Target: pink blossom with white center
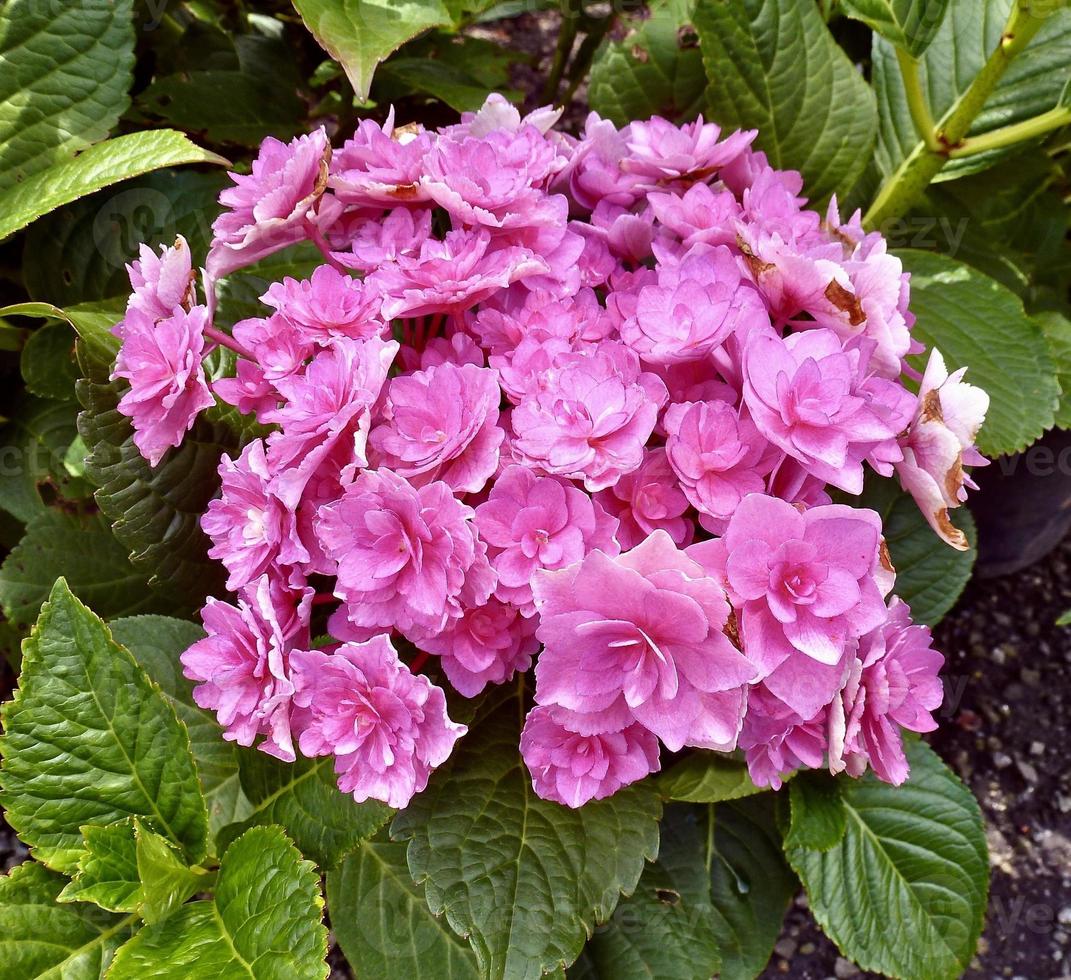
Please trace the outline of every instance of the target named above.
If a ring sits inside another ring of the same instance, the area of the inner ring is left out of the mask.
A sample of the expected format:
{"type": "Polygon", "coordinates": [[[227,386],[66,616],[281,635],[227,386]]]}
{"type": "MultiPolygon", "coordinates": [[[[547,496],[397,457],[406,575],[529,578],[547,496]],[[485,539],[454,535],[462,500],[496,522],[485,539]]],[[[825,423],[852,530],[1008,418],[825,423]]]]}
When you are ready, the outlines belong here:
{"type": "Polygon", "coordinates": [[[227,208],[213,223],[213,242],[206,261],[207,276],[213,281],[289,245],[309,238],[308,222],[316,220],[311,216],[325,188],[331,152],[323,127],[309,134],[296,137],[288,145],[269,137],[264,140],[248,174],[229,173],[235,185],[220,192],[219,202],[227,208]]]}
{"type": "Polygon", "coordinates": [[[886,614],[883,591],[892,584],[880,569],[889,562],[883,550],[880,519],[874,511],[840,505],[817,506],[802,513],[784,501],[760,494],[747,495],[730,518],[723,538],[693,545],[687,553],[725,586],[737,615],[742,648],[769,690],[802,718],[809,718],[833,699],[843,676],[845,658],[851,655],[853,641],[884,621],[886,614]]]}
{"type": "Polygon", "coordinates": [[[536,703],[562,707],[577,713],[576,730],[587,734],[622,728],[636,720],[674,752],[686,745],[727,750],[734,748],[744,713],[747,684],[756,679],[756,668],[730,642],[725,632],[731,610],[720,585],[674,545],[666,532],[657,530],[635,549],[614,558],[594,550],[579,563],[558,571],[539,571],[531,583],[541,623],[536,634],[545,647],[536,665],[536,703]]]}
{"type": "Polygon", "coordinates": [[[513,451],[518,461],[553,474],[582,480],[589,492],[612,486],[622,475],[636,469],[642,461],[644,445],[651,434],[667,394],[663,382],[653,374],[641,370],[635,354],[625,346],[605,341],[592,351],[563,356],[558,365],[555,386],[524,397],[512,413],[513,451]]]}
{"type": "Polygon", "coordinates": [[[868,358],[862,343],[845,349],[833,330],[819,329],[789,336],[783,340],[768,332],[757,332],[749,337],[744,355],[744,399],[761,434],[797,460],[813,475],[850,493],[861,494],[863,482],[862,462],[867,458],[882,475],[891,475],[891,462],[902,457],[895,438],[907,427],[914,411],[915,399],[898,383],[866,374],[868,358]]]}
{"type": "Polygon", "coordinates": [[[425,677],[413,675],[398,657],[387,635],[379,635],[366,642],[342,644],[333,654],[320,651],[295,651],[292,656],[295,688],[294,703],[298,706],[300,725],[299,745],[305,756],[333,756],[339,789],[359,802],[374,798],[394,808],[403,808],[427,785],[431,772],[448,758],[456,741],[467,729],[448,718],[444,693],[425,677]]]}
{"type": "Polygon", "coordinates": [[[552,106],[537,107],[522,118],[515,106],[499,93],[489,93],[482,107],[475,112],[466,112],[461,114],[461,122],[458,126],[445,128],[445,132],[452,136],[460,133],[475,137],[482,137],[498,130],[515,133],[526,127],[532,127],[542,134],[547,134],[561,117],[563,110],[552,106]]]}
{"type": "Polygon", "coordinates": [[[602,505],[581,490],[561,479],[551,476],[538,476],[523,466],[511,465],[496,478],[486,501],[476,507],[475,520],[482,540],[487,543],[489,558],[498,578],[495,593],[501,601],[513,604],[527,617],[535,614],[531,585],[533,576],[539,568],[559,569],[578,561],[594,548],[613,556],[621,550],[615,537],[619,523],[605,511],[602,505]]]}
{"type": "Polygon", "coordinates": [[[709,530],[719,534],[746,494],[765,492],[765,479],[777,461],[778,454],[760,434],[747,414],[722,401],[674,403],[667,408],[663,423],[667,433],[666,453],[669,465],[679,481],[684,494],[700,513],[700,522],[709,530]]]}
{"type": "Polygon", "coordinates": [[[478,492],[498,468],[499,448],[505,436],[498,423],[501,392],[496,371],[471,365],[442,364],[392,380],[388,385],[381,415],[383,421],[372,430],[368,441],[375,466],[388,467],[417,486],[437,479],[446,482],[454,491],[478,492]]]}
{"type": "Polygon", "coordinates": [[[931,527],[946,542],[959,550],[968,550],[967,538],[951,521],[948,511],[961,505],[967,498],[966,487],[976,488],[964,469],[964,465],[986,465],[986,461],[976,449],[974,443],[989,406],[989,396],[985,391],[963,381],[966,367],[949,374],[939,350],[932,349],[920,387],[915,414],[906,432],[899,440],[904,459],[894,465],[901,485],[911,494],[931,527]]]}
{"type": "MultiPolygon", "coordinates": [[[[127,306],[139,311],[155,322],[171,317],[177,308],[188,310],[196,303],[195,279],[189,247],[184,237],[178,235],[173,246],[161,248],[158,256],[148,245],[139,246],[139,258],[126,266],[132,290],[127,306]]],[[[123,321],[112,330],[115,335],[123,338],[123,321]]]]}
{"type": "Polygon", "coordinates": [[[701,116],[693,122],[677,126],[658,116],[648,120],[630,123],[623,133],[629,151],[621,163],[623,171],[641,178],[643,188],[658,190],[675,181],[706,181],[747,149],[757,134],[754,130],[735,132],[720,141],[721,130],[715,123],[704,123],[701,116]]]}
{"type": "Polygon", "coordinates": [[[475,697],[489,684],[498,685],[529,669],[539,644],[535,637],[537,621],[522,616],[516,607],[492,598],[482,605],[467,609],[460,618],[452,621],[445,630],[435,636],[428,636],[419,642],[420,649],[438,655],[445,674],[453,687],[465,697],[475,697]]]}
{"type": "Polygon", "coordinates": [[[613,487],[599,492],[595,499],[621,523],[616,536],[622,549],[630,549],[641,543],[649,534],[658,529],[665,531],[679,548],[690,544],[694,533],[694,521],[685,515],[690,503],[678,485],[667,458],[666,449],[646,449],[643,461],[638,469],[621,477],[613,487]]]}
{"type": "Polygon", "coordinates": [[[154,468],[169,449],[180,445],[200,412],[215,402],[207,384],[202,361],[205,343],[204,332],[208,319],[207,308],[195,305],[189,312],[179,308],[165,319],[155,322],[139,309],[129,308],[124,323],[123,340],[111,377],[128,381],[130,386],[117,405],[117,411],[130,419],[134,429],[133,442],[154,468]]]}
{"type": "Polygon", "coordinates": [[[298,328],[304,340],[323,346],[336,336],[360,340],[384,335],[387,326],[379,318],[380,298],[366,290],[361,281],[352,278],[325,264],[318,267],[309,279],[300,281],[287,277],[271,286],[261,298],[262,302],[272,307],[298,328]]]}
{"type": "Polygon", "coordinates": [[[350,621],[359,628],[396,628],[411,638],[440,633],[452,619],[461,618],[465,607],[483,604],[494,590],[495,578],[487,559],[485,544],[476,536],[472,509],[458,500],[445,482],[434,482],[417,489],[390,470],[360,472],[338,501],[322,508],[315,529],[325,552],[338,564],[337,596],[345,601],[350,621]]]}
{"type": "Polygon", "coordinates": [[[529,712],[521,736],[521,752],[532,778],[533,788],[538,796],[575,809],[592,800],[602,799],[612,795],[620,789],[660,769],[658,742],[656,736],[641,725],[634,723],[616,731],[585,735],[578,734],[569,728],[571,713],[561,708],[537,706],[529,712]]]}
{"type": "Polygon", "coordinates": [[[393,207],[404,204],[418,204],[428,199],[420,184],[420,179],[424,171],[424,159],[432,145],[431,137],[421,129],[395,128],[393,108],[382,125],[370,119],[361,119],[353,136],[336,152],[331,163],[329,185],[342,203],[365,207],[393,207]]]}

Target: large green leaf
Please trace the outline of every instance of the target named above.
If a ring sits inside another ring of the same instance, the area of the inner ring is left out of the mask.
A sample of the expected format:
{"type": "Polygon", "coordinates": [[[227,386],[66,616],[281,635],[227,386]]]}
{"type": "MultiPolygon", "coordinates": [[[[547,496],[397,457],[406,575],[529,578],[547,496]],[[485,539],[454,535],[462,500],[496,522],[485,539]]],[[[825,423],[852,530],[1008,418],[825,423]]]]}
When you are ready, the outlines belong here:
{"type": "Polygon", "coordinates": [[[692,21],[697,0],[663,0],[651,6],[650,16],[632,20],[624,37],[601,46],[592,64],[588,93],[590,107],[619,126],[657,114],[678,121],[694,118],[704,108],[707,80],[692,21]]]}
{"type": "Polygon", "coordinates": [[[79,859],[77,871],[58,897],[59,902],[90,902],[111,912],[136,912],[141,902],[141,883],[138,867],[134,817],[106,825],[88,825],[82,828],[84,846],[85,850],[79,859]]]}
{"type": "Polygon", "coordinates": [[[708,98],[712,119],[726,127],[758,128],[755,146],[765,151],[773,167],[796,169],[804,175],[804,190],[812,200],[822,201],[835,192],[847,193],[861,174],[873,148],[877,125],[874,95],[864,79],[832,37],[815,4],[796,0],[726,0],[722,2],[697,4],[695,15],[706,73],[710,81],[708,98]]]}
{"type": "Polygon", "coordinates": [[[170,705],[126,650],[113,641],[104,623],[72,595],[65,581],[58,580],[23,650],[22,674],[14,700],[2,706],[3,735],[0,739],[0,799],[8,821],[39,859],[60,871],[74,871],[83,848],[80,828],[88,824],[105,825],[132,816],[143,816],[184,850],[192,861],[200,861],[206,854],[207,817],[187,734],[170,705]]]}
{"type": "Polygon", "coordinates": [[[195,706],[192,696],[192,683],[182,676],[180,654],[204,635],[200,627],[186,620],[150,615],[142,615],[114,620],[109,624],[114,640],[127,648],[147,674],[160,688],[188,730],[200,780],[208,808],[210,832],[213,837],[225,826],[244,819],[250,814],[251,806],[241,788],[239,780],[237,746],[223,738],[222,730],[211,713],[195,706]]]}
{"type": "Polygon", "coordinates": [[[321,921],[323,905],[317,874],[311,862],[305,861],[277,826],[252,829],[232,844],[222,858],[213,899],[186,904],[161,923],[147,926],[117,952],[107,980],[229,980],[235,978],[266,980],[327,980],[327,932],[321,921]]]}
{"type": "Polygon", "coordinates": [[[48,507],[28,522],[24,536],[0,566],[0,603],[9,622],[26,626],[33,622],[59,576],[64,575],[75,589],[105,617],[151,612],[171,612],[173,607],[164,595],[150,589],[144,573],[132,564],[100,513],[80,514],[48,507]]]}
{"type": "Polygon", "coordinates": [[[260,752],[240,749],[238,756],[241,787],[250,805],[249,812],[241,822],[224,830],[222,841],[230,840],[250,827],[266,824],[278,824],[285,828],[302,852],[326,870],[336,867],[360,842],[376,833],[390,817],[393,811],[381,803],[370,801],[359,804],[338,789],[331,756],[311,760],[300,758],[294,764],[284,764],[260,752]]]}
{"type": "Polygon", "coordinates": [[[400,0],[394,3],[387,0],[294,0],[294,4],[307,27],[324,49],[342,65],[359,99],[366,99],[376,66],[405,42],[430,28],[451,25],[454,19],[444,0],[400,0]]]}
{"type": "Polygon", "coordinates": [[[20,369],[28,390],[37,396],[63,401],[75,401],[75,384],[80,375],[75,356],[75,335],[69,324],[61,321],[49,321],[30,334],[20,356],[20,369]]]}
{"type": "Polygon", "coordinates": [[[0,960],[5,980],[99,980],[104,976],[115,950],[129,937],[135,917],[110,914],[91,904],[57,904],[56,900],[67,880],[33,861],[22,864],[0,879],[0,960]]]}
{"type": "Polygon", "coordinates": [[[327,875],[327,898],[333,931],[349,963],[360,977],[404,977],[410,980],[476,980],[479,976],[475,957],[465,942],[454,934],[446,923],[431,914],[421,888],[414,882],[407,866],[405,844],[369,840],[364,842],[334,871],[327,875]]]}
{"type": "MultiPolygon", "coordinates": [[[[911,275],[911,309],[918,318],[912,334],[929,348],[939,348],[950,370],[967,366],[966,381],[987,390],[991,398],[987,419],[978,436],[978,449],[990,456],[1020,451],[1052,426],[1060,391],[1048,345],[1042,327],[1025,313],[1021,300],[1007,288],[974,269],[943,255],[905,248],[895,252],[911,275]]],[[[914,361],[921,371],[926,354],[914,361]]]]}
{"type": "Polygon", "coordinates": [[[183,134],[168,130],[155,130],[119,136],[92,146],[71,160],[53,165],[0,192],[0,240],[50,211],[100,189],[158,168],[193,163],[227,164],[225,159],[195,145],[183,134]]]}
{"type": "Polygon", "coordinates": [[[895,46],[916,57],[923,53],[933,40],[947,13],[950,0],[842,0],[841,7],[847,15],[862,21],[895,46]]]}
{"type": "Polygon", "coordinates": [[[663,797],[668,800],[711,803],[740,798],[762,792],[751,780],[744,762],[732,756],[712,751],[697,750],[686,756],[657,777],[657,786],[663,797]]]}
{"type": "Polygon", "coordinates": [[[902,787],[892,787],[871,776],[838,782],[847,817],[845,834],[838,845],[824,852],[796,846],[786,853],[805,884],[815,918],[844,953],[863,968],[898,977],[955,978],[962,975],[973,955],[983,920],[988,883],[987,850],[981,814],[973,796],[925,743],[912,739],[905,744],[913,774],[902,787]]]}
{"type": "Polygon", "coordinates": [[[416,880],[424,884],[428,904],[434,914],[443,914],[456,933],[467,937],[478,959],[482,976],[494,979],[532,980],[574,962],[589,931],[611,916],[621,894],[634,891],[645,861],[656,855],[660,803],[652,786],[644,781],[576,811],[536,797],[518,750],[521,699],[511,695],[468,733],[446,765],[434,773],[428,788],[395,818],[391,833],[395,839],[409,839],[408,864],[416,880]]]}
{"type": "MultiPolygon", "coordinates": [[[[934,118],[938,120],[957,102],[999,43],[1010,11],[1017,0],[951,0],[947,16],[920,60],[922,85],[934,118]]],[[[1051,13],[1031,43],[1015,58],[972,125],[968,135],[978,135],[1025,120],[1055,107],[1071,75],[1071,9],[1051,9],[1051,13]]],[[[872,78],[878,101],[879,125],[877,159],[885,175],[892,173],[920,142],[907,105],[902,77],[892,44],[875,35],[872,54],[873,61],[872,78]]],[[[950,161],[936,178],[939,182],[984,169],[1016,151],[1003,149],[950,161]]]]}
{"type": "MultiPolygon", "coordinates": [[[[49,4],[30,0],[9,0],[0,11],[0,189],[26,184],[30,175],[46,170],[106,136],[129,104],[127,92],[131,84],[135,41],[131,0],[58,0],[49,4]]],[[[7,207],[0,207],[0,230],[9,226],[7,207]]]]}
{"type": "Polygon", "coordinates": [[[847,815],[842,802],[837,781],[827,772],[813,770],[801,773],[790,785],[790,825],[783,844],[787,848],[801,846],[816,850],[824,851],[836,846],[843,838],[846,831],[847,815]]]}

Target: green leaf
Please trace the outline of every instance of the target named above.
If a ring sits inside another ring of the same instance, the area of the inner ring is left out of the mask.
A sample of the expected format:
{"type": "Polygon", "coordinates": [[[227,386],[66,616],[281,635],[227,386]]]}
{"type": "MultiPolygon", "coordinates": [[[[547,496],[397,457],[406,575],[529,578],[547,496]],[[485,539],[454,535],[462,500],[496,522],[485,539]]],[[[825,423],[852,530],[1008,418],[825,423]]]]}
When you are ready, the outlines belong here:
{"type": "MultiPolygon", "coordinates": [[[[967,89],[991,53],[998,47],[1011,7],[1020,0],[950,0],[948,13],[921,59],[920,71],[924,90],[934,119],[941,119],[967,89]]],[[[1071,9],[1053,10],[1033,40],[1012,62],[969,130],[971,137],[1034,117],[1055,107],[1071,74],[1071,9]]],[[[893,46],[883,38],[875,35],[872,53],[872,79],[878,102],[879,128],[877,159],[884,174],[891,174],[920,142],[908,108],[903,82],[893,46]]],[[[948,162],[935,179],[940,182],[988,168],[1021,148],[1001,149],[948,162]]]]}
{"type": "Polygon", "coordinates": [[[845,835],[847,815],[841,800],[838,781],[825,772],[813,771],[800,774],[790,785],[790,826],[784,842],[786,848],[800,846],[822,851],[827,850],[837,845],[845,835]]]}
{"type": "Polygon", "coordinates": [[[592,64],[588,93],[590,107],[620,127],[635,119],[644,119],[657,114],[678,122],[693,118],[704,108],[707,80],[695,30],[692,25],[697,0],[663,0],[652,5],[649,18],[634,17],[626,21],[628,31],[622,40],[612,40],[600,47],[592,64]]]}
{"type": "Polygon", "coordinates": [[[453,930],[469,939],[484,978],[531,980],[576,960],[587,934],[612,914],[621,893],[633,892],[646,859],[657,853],[658,797],[648,782],[635,784],[610,797],[574,810],[537,798],[518,750],[520,703],[510,696],[469,732],[445,765],[433,774],[428,788],[394,819],[392,838],[409,839],[408,864],[418,882],[422,883],[433,915],[444,914],[453,930]]]}
{"type": "Polygon", "coordinates": [[[913,774],[901,788],[886,784],[869,775],[858,781],[845,780],[840,790],[847,815],[846,833],[838,846],[823,852],[800,847],[788,849],[788,858],[803,879],[816,920],[846,955],[864,969],[899,977],[960,978],[973,956],[983,920],[988,883],[988,859],[982,817],[974,797],[926,744],[912,739],[905,746],[913,774]]]}
{"type": "Polygon", "coordinates": [[[148,828],[135,817],[136,865],[141,884],[141,900],[139,911],[146,924],[152,925],[165,919],[195,893],[205,888],[206,872],[188,867],[165,838],[148,828]]]}
{"type": "Polygon", "coordinates": [[[263,980],[327,980],[327,932],[321,921],[323,905],[316,872],[276,826],[251,829],[234,843],[223,856],[213,900],[188,903],[159,924],[147,926],[117,952],[107,980],[228,980],[233,977],[263,980]]]}
{"type": "Polygon", "coordinates": [[[241,789],[238,770],[238,750],[234,743],[224,740],[222,731],[213,714],[194,705],[192,694],[193,684],[183,676],[180,660],[181,653],[205,634],[200,627],[186,620],[150,615],[144,615],[114,620],[109,623],[113,639],[127,648],[152,681],[157,684],[188,731],[200,781],[208,809],[210,835],[214,838],[223,827],[250,816],[251,805],[241,789]]]}
{"type": "Polygon", "coordinates": [[[323,257],[312,243],[302,243],[284,249],[221,280],[217,285],[218,305],[216,323],[230,326],[242,319],[267,315],[268,310],[258,299],[272,284],[288,276],[297,279],[309,278],[318,266],[323,265],[323,257]]]}
{"type": "Polygon", "coordinates": [[[74,353],[75,337],[68,323],[53,321],[40,327],[31,334],[21,352],[20,369],[28,391],[41,397],[65,401],[75,400],[75,384],[80,375],[74,353]]]}
{"type": "Polygon", "coordinates": [[[709,84],[708,100],[712,117],[726,128],[758,128],[754,146],[766,152],[772,166],[799,170],[804,176],[804,190],[813,201],[821,202],[835,192],[847,193],[865,168],[875,140],[877,117],[873,93],[851,61],[834,40],[814,3],[791,0],[727,0],[697,5],[695,20],[709,84]]]}
{"type": "Polygon", "coordinates": [[[112,912],[137,912],[142,899],[141,880],[138,867],[134,817],[104,826],[89,825],[82,828],[84,851],[78,862],[78,871],[56,899],[60,902],[90,902],[112,912]]]}
{"type": "Polygon", "coordinates": [[[99,980],[104,976],[116,948],[129,937],[135,917],[113,915],[90,904],[60,905],[56,901],[67,880],[34,861],[22,863],[0,879],[0,954],[5,980],[99,980]]]}
{"type": "Polygon", "coordinates": [[[285,828],[302,852],[326,870],[334,868],[363,840],[375,834],[389,819],[393,811],[381,803],[370,801],[359,804],[338,789],[331,756],[312,760],[300,758],[293,764],[282,763],[258,751],[250,749],[238,752],[241,787],[250,804],[250,814],[239,823],[226,829],[220,839],[230,841],[250,827],[267,824],[277,824],[285,828]]]}
{"type": "Polygon", "coordinates": [[[706,842],[704,854],[711,881],[712,900],[715,908],[715,932],[722,954],[721,980],[749,980],[759,974],[766,965],[781,929],[786,909],[798,887],[797,879],[782,857],[782,845],[774,814],[775,795],[767,793],[745,799],[705,807],[700,812],[700,830],[706,842]]]}
{"type": "Polygon", "coordinates": [[[459,66],[422,58],[399,57],[391,59],[382,66],[376,77],[376,95],[385,101],[399,98],[416,93],[433,96],[459,112],[476,111],[482,106],[488,94],[488,88],[459,66]]]}
{"type": "Polygon", "coordinates": [[[916,57],[923,53],[933,40],[947,13],[950,0],[842,0],[841,7],[844,13],[865,23],[893,45],[916,57]]]}
{"type": "Polygon", "coordinates": [[[664,799],[700,803],[710,803],[740,798],[762,792],[750,779],[746,765],[738,759],[722,753],[698,750],[677,762],[655,779],[657,787],[664,799]]]}
{"type": "Polygon", "coordinates": [[[411,980],[476,980],[479,976],[475,957],[465,942],[457,937],[443,921],[431,914],[421,889],[414,882],[407,866],[405,844],[366,840],[334,871],[327,875],[327,899],[333,931],[348,961],[359,977],[405,977],[411,980]]]}
{"type": "MultiPolygon", "coordinates": [[[[1053,425],[1060,391],[1048,345],[1040,325],[1025,314],[1021,300],[1004,286],[968,266],[939,254],[904,248],[895,252],[911,275],[911,308],[917,319],[912,335],[928,347],[940,349],[950,370],[967,366],[967,381],[986,390],[990,396],[989,412],[977,440],[979,449],[988,457],[1022,450],[1053,425]]],[[[913,359],[920,371],[924,366],[926,354],[913,359]]]]}
{"type": "Polygon", "coordinates": [[[0,240],[12,234],[48,212],[115,183],[163,167],[194,163],[228,164],[225,159],[195,145],[183,134],[168,130],[155,130],[116,137],[91,147],[72,160],[57,164],[28,178],[21,183],[0,192],[0,240]]]}
{"type": "MultiPolygon", "coordinates": [[[[46,170],[106,136],[127,107],[133,67],[135,38],[132,19],[132,0],[62,0],[44,4],[31,0],[8,0],[0,15],[0,189],[27,185],[29,176],[46,170]]],[[[7,207],[0,207],[0,229],[8,226],[7,207]]],[[[0,230],[1,239],[9,232],[0,230]]]]}
{"type": "Polygon", "coordinates": [[[295,0],[294,4],[307,27],[325,50],[342,65],[359,100],[367,99],[372,78],[377,65],[405,42],[431,28],[451,25],[453,21],[450,11],[442,0],[295,0]]]}
{"type": "Polygon", "coordinates": [[[126,551],[114,537],[106,521],[97,513],[83,515],[47,507],[27,523],[24,536],[0,566],[0,600],[5,616],[15,624],[27,626],[33,622],[59,576],[65,575],[74,588],[105,617],[129,615],[145,612],[170,612],[173,608],[166,599],[149,588],[144,574],[130,563],[126,551]]]}
{"type": "Polygon", "coordinates": [[[3,735],[0,739],[0,803],[6,810],[6,819],[40,860],[60,871],[74,871],[83,848],[80,827],[89,824],[104,825],[132,816],[143,816],[184,850],[192,861],[200,861],[206,854],[207,820],[187,733],[157,687],[145,675],[128,652],[112,640],[105,624],[72,595],[65,581],[60,578],[23,649],[23,664],[18,691],[2,708],[3,735]]]}
{"type": "Polygon", "coordinates": [[[1071,428],[1071,320],[1062,314],[1055,311],[1044,311],[1036,315],[1035,319],[1041,327],[1049,344],[1050,353],[1057,369],[1057,377],[1061,393],[1054,424],[1059,428],[1071,428]]]}

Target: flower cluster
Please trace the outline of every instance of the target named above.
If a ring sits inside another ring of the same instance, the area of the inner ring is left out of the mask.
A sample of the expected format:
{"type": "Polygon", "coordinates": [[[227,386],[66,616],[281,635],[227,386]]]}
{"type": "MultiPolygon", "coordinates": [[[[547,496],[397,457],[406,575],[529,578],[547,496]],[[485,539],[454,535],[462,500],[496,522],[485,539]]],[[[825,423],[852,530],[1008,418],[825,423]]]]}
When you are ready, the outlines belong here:
{"type": "Polygon", "coordinates": [[[662,749],[743,750],[755,782],[775,785],[801,765],[903,781],[907,772],[900,731],[932,729],[941,657],[898,599],[877,513],[831,501],[862,492],[865,469],[900,480],[945,542],[966,547],[948,512],[962,503],[988,398],[932,352],[924,377],[912,372],[908,277],[881,237],[830,207],[824,216],[805,208],[799,174],[771,169],[749,131],[725,135],[703,119],[679,127],[657,118],[618,128],[592,114],[580,139],[555,131],[549,109],[524,117],[495,95],[481,110],[438,132],[366,120],[334,151],[322,131],[283,144],[268,139],[251,169],[223,193],[199,303],[193,262],[184,241],[135,261],[115,376],[130,382],[121,404],[142,454],[155,466],[217,399],[256,419],[268,433],[220,464],[221,491],[202,520],[235,598],[210,601],[202,613],[206,635],[182,656],[199,704],[216,712],[228,738],[281,757],[332,755],[342,791],[403,807],[464,734],[424,666],[467,698],[534,668],[534,702],[519,742],[538,794],[576,808],[659,769],[662,749]],[[300,241],[317,247],[323,260],[307,279],[276,282],[262,295],[263,314],[228,326],[216,313],[218,280],[300,241]],[[225,376],[205,372],[204,358],[220,345],[236,353],[225,376]]]}

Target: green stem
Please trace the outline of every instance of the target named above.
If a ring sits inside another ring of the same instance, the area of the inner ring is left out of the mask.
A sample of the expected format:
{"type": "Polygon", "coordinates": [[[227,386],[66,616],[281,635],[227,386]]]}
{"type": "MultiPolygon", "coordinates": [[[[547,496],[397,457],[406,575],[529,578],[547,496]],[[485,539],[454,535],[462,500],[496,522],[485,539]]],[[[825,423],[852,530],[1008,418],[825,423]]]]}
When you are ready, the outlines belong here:
{"type": "Polygon", "coordinates": [[[949,152],[952,159],[957,159],[1012,145],[1041,136],[1066,125],[1071,125],[1071,106],[1052,109],[1033,118],[974,137],[967,138],[949,152]]]}
{"type": "Polygon", "coordinates": [[[902,49],[896,48],[896,54],[902,77],[910,114],[918,135],[930,150],[937,150],[940,146],[937,137],[935,123],[931,113],[927,97],[922,87],[918,60],[902,49]]]}
{"type": "Polygon", "coordinates": [[[1013,9],[997,46],[968,88],[949,109],[936,127],[937,149],[920,142],[884,184],[863,220],[868,229],[878,228],[889,219],[901,217],[916,203],[930,183],[946,164],[951,154],[964,140],[970,127],[1012,61],[1029,43],[1043,24],[1043,20],[1028,13],[1020,1],[1013,9]]]}
{"type": "Polygon", "coordinates": [[[582,0],[561,0],[562,20],[552,66],[543,91],[543,101],[557,104],[561,80],[575,41],[582,11],[582,0]]]}

